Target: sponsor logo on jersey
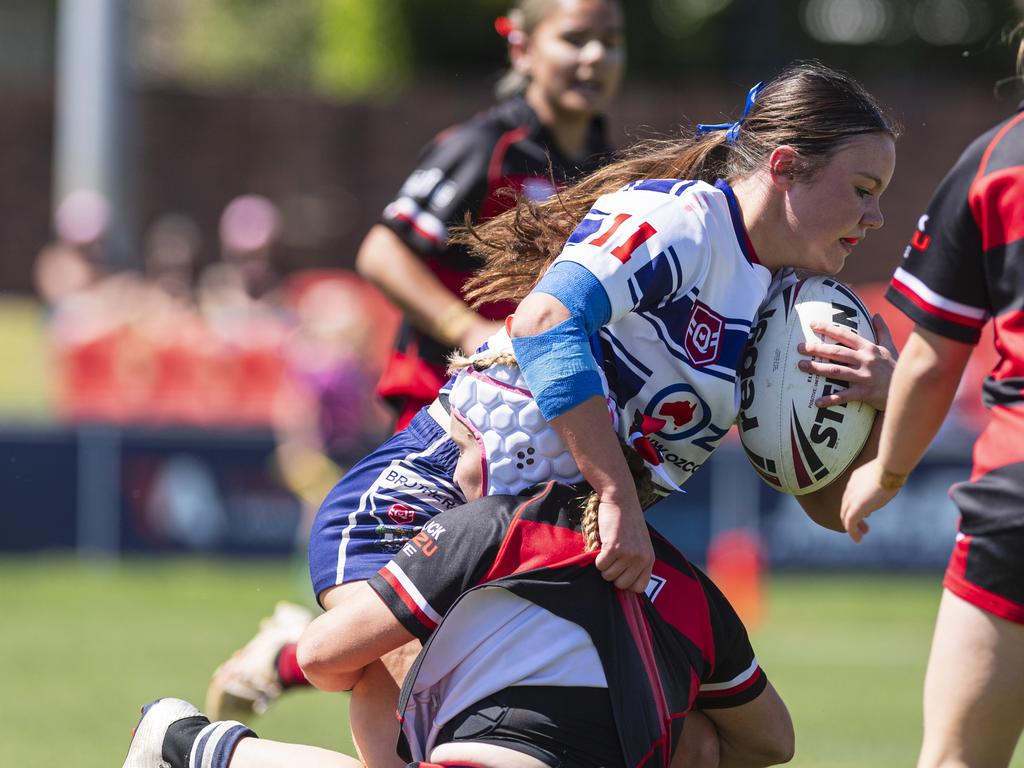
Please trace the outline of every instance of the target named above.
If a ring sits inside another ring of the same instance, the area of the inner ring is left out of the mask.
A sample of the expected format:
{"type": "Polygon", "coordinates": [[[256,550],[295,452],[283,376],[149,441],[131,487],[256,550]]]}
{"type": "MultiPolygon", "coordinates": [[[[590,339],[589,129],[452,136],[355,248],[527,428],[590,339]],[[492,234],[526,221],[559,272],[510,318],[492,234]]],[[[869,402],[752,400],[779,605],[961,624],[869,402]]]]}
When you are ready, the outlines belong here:
{"type": "Polygon", "coordinates": [[[692,363],[699,367],[713,364],[719,359],[720,345],[725,324],[724,318],[699,301],[695,301],[691,313],[684,341],[684,348],[692,363]]]}
{"type": "Polygon", "coordinates": [[[445,532],[445,528],[436,521],[430,521],[401,549],[404,555],[413,556],[417,550],[427,557],[432,557],[439,549],[438,541],[445,532]]]}
{"type": "Polygon", "coordinates": [[[709,424],[711,417],[711,410],[705,401],[699,396],[694,388],[687,384],[673,384],[661,390],[648,404],[643,413],[647,416],[663,420],[664,424],[655,434],[665,440],[680,440],[689,438],[699,433],[709,424]]]}
{"type": "Polygon", "coordinates": [[[384,472],[378,483],[378,491],[390,488],[412,496],[439,509],[450,509],[462,502],[452,497],[449,492],[437,487],[437,483],[405,468],[397,468],[393,467],[384,472]]]}
{"type": "Polygon", "coordinates": [[[664,463],[670,464],[681,471],[692,475],[702,466],[702,462],[683,457],[672,451],[668,445],[653,438],[650,441],[657,451],[659,456],[664,463]]]}
{"type": "Polygon", "coordinates": [[[381,524],[377,526],[376,531],[379,546],[382,551],[394,553],[399,551],[402,547],[420,531],[420,527],[381,524]]]}
{"type": "Polygon", "coordinates": [[[415,520],[415,510],[407,505],[400,503],[394,503],[387,511],[387,517],[395,524],[400,526],[412,524],[415,520]]]}
{"type": "Polygon", "coordinates": [[[923,252],[928,249],[931,243],[931,237],[925,232],[929,218],[928,214],[924,214],[919,219],[916,231],[915,231],[909,246],[905,250],[903,257],[905,259],[910,255],[911,249],[923,252]]]}

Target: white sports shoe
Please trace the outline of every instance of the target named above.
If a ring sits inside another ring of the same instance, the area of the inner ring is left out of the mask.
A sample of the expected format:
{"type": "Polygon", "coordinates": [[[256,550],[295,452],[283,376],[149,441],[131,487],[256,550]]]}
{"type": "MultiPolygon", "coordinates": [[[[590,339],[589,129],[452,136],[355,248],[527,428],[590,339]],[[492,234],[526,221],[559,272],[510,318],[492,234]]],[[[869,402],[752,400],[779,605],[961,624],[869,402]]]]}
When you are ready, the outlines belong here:
{"type": "Polygon", "coordinates": [[[174,723],[183,719],[203,715],[198,709],[188,702],[173,698],[163,698],[146,705],[142,708],[142,715],[133,732],[132,740],[122,768],[170,768],[169,764],[164,760],[162,755],[164,740],[169,727],[174,723]]]}
{"type": "Polygon", "coordinates": [[[276,666],[278,654],[285,645],[296,642],[313,618],[312,612],[302,606],[285,602],[279,602],[272,615],[263,619],[255,636],[241,649],[215,671],[208,689],[206,699],[206,711],[211,720],[251,720],[253,716],[264,713],[272,702],[281,695],[282,689],[276,666]]]}

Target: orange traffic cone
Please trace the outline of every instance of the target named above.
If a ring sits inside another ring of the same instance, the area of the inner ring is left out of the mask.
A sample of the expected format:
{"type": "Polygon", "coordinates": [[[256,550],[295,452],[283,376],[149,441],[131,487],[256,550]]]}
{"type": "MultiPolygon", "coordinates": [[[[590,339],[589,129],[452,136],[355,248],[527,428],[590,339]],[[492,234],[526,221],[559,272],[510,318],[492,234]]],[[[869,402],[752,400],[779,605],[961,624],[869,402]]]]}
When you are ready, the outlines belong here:
{"type": "Polygon", "coordinates": [[[755,533],[747,529],[732,529],[716,535],[709,545],[707,556],[708,574],[725,595],[749,630],[757,626],[763,616],[763,584],[766,564],[760,539],[755,533]]]}

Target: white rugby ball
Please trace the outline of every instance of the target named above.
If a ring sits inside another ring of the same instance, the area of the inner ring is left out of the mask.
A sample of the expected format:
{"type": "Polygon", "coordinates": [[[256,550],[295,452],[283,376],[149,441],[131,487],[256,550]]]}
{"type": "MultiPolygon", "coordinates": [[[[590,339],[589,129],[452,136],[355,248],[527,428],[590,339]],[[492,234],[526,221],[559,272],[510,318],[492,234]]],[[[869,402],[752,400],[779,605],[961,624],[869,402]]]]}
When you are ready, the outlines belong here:
{"type": "Polygon", "coordinates": [[[738,422],[741,441],[751,463],[763,480],[774,488],[798,496],[824,488],[844,472],[861,451],[872,427],[876,409],[861,401],[823,408],[814,404],[819,397],[847,387],[847,382],[800,371],[796,364],[805,357],[796,350],[803,341],[833,341],[811,331],[810,322],[819,321],[838,323],[875,342],[870,313],[851,288],[831,277],[815,276],[800,281],[782,291],[763,307],[746,348],[740,372],[741,401],[738,422]]]}

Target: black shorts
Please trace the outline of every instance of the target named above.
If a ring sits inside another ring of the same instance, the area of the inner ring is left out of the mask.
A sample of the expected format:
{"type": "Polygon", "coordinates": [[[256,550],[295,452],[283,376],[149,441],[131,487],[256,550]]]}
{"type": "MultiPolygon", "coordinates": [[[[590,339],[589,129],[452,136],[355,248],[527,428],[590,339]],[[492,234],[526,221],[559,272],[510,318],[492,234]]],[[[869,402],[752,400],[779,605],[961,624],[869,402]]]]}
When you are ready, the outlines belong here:
{"type": "Polygon", "coordinates": [[[624,763],[607,688],[586,687],[532,686],[516,686],[496,693],[469,707],[443,726],[435,743],[440,744],[456,741],[486,743],[504,747],[530,755],[552,768],[620,768],[624,763]]]}
{"type": "Polygon", "coordinates": [[[953,486],[951,496],[961,514],[959,530],[943,583],[946,589],[975,606],[1007,620],[1024,624],[1024,462],[1018,459],[1022,450],[1020,437],[1024,428],[1024,412],[1020,408],[992,408],[992,418],[975,446],[972,480],[953,486]]]}
{"type": "Polygon", "coordinates": [[[1024,529],[1014,528],[971,534],[965,533],[962,526],[952,553],[943,583],[945,588],[973,605],[1010,621],[1024,624],[1024,529]]]}

